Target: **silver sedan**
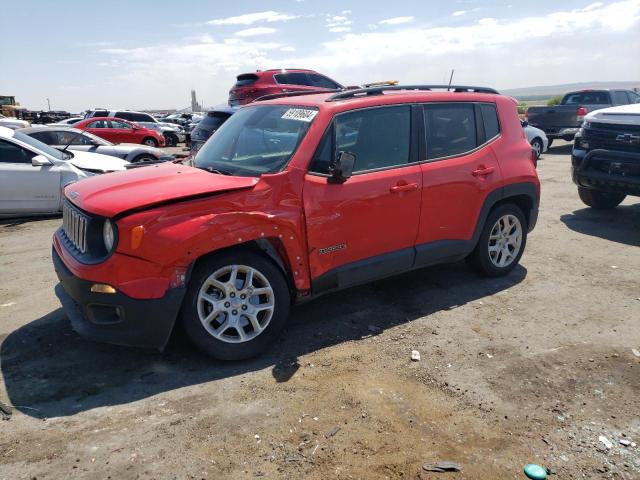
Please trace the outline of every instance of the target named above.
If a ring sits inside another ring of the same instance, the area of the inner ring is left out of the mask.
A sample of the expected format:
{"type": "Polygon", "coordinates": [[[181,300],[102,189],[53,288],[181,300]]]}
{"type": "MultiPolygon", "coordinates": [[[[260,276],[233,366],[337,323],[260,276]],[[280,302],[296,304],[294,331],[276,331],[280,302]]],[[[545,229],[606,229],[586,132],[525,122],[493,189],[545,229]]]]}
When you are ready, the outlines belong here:
{"type": "Polygon", "coordinates": [[[45,126],[25,128],[19,131],[55,148],[64,148],[68,146],[68,150],[90,152],[117,157],[132,163],[167,161],[173,160],[175,158],[160,149],[138,144],[115,144],[85,131],[70,127],[49,125],[45,126]]]}

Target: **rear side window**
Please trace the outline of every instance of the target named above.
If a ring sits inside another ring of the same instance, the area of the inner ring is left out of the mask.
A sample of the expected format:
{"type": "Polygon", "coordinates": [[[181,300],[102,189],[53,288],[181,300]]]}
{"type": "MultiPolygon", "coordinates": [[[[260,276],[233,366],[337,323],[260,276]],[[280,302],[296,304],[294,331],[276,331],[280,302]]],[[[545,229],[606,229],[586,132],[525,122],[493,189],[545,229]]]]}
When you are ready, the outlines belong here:
{"type": "Polygon", "coordinates": [[[485,135],[486,141],[490,140],[499,135],[500,129],[497,112],[496,108],[494,104],[480,104],[480,108],[484,125],[485,135]]]}
{"type": "Polygon", "coordinates": [[[221,112],[217,112],[208,112],[199,123],[197,127],[209,131],[217,130],[230,116],[230,113],[221,112]]]}
{"type": "Polygon", "coordinates": [[[120,117],[134,122],[148,122],[155,123],[155,122],[154,118],[147,114],[141,113],[129,113],[129,117],[120,117]]]}
{"type": "Polygon", "coordinates": [[[411,106],[395,106],[389,107],[374,108],[342,114],[336,117],[333,127],[322,141],[310,170],[317,173],[328,174],[331,161],[339,152],[344,151],[354,154],[356,158],[353,172],[359,172],[405,165],[409,162],[411,135],[411,106]],[[332,139],[335,146],[335,152],[332,151],[332,139]]]}
{"type": "Polygon", "coordinates": [[[457,103],[450,103],[446,104],[432,104],[424,106],[426,134],[427,159],[435,159],[445,157],[462,155],[476,148],[478,143],[477,138],[474,108],[473,104],[457,103]]]}
{"type": "Polygon", "coordinates": [[[132,121],[133,119],[133,114],[132,114],[128,112],[115,112],[115,115],[113,115],[117,118],[119,118],[132,121]]]}
{"type": "Polygon", "coordinates": [[[602,91],[587,91],[585,92],[578,92],[566,94],[561,103],[563,105],[573,105],[596,104],[610,104],[610,97],[608,92],[602,91]]]}
{"type": "Polygon", "coordinates": [[[333,89],[339,89],[340,87],[338,84],[324,76],[317,74],[313,74],[308,74],[309,82],[312,86],[320,88],[333,89]]]}
{"type": "Polygon", "coordinates": [[[32,137],[48,145],[58,145],[61,144],[57,142],[57,136],[52,132],[46,131],[41,132],[36,132],[31,134],[32,137]]]}
{"type": "Polygon", "coordinates": [[[309,81],[306,73],[296,72],[292,72],[294,73],[278,74],[274,75],[274,77],[279,84],[285,84],[296,85],[309,86],[311,85],[309,81]]]}
{"type": "Polygon", "coordinates": [[[238,76],[237,75],[237,80],[235,84],[235,87],[240,87],[250,85],[254,83],[258,80],[258,76],[254,74],[242,74],[238,76]]]}

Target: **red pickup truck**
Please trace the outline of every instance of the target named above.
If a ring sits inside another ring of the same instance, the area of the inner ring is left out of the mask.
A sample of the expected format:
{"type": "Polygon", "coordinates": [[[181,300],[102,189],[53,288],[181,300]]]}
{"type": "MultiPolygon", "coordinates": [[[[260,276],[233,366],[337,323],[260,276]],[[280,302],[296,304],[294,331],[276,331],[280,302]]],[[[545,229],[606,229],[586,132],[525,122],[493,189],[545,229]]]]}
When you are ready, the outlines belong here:
{"type": "Polygon", "coordinates": [[[164,348],[177,321],[182,323],[191,340],[206,353],[219,359],[241,359],[260,354],[277,336],[286,322],[291,305],[328,292],[430,265],[467,259],[471,266],[489,276],[505,275],[517,265],[537,218],[539,194],[536,159],[520,125],[514,101],[490,89],[476,87],[388,86],[332,93],[293,95],[255,102],[238,110],[204,145],[189,165],[163,164],[88,179],[65,188],[63,225],[53,236],[53,262],[61,283],[55,289],[76,331],[89,338],[123,345],[164,348]]]}

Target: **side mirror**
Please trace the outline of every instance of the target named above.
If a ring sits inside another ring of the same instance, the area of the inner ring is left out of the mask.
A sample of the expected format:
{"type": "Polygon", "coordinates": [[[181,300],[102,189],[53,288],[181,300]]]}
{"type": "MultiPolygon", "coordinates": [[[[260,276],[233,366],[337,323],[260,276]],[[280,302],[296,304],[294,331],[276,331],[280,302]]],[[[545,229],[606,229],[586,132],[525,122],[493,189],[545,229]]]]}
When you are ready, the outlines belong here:
{"type": "Polygon", "coordinates": [[[41,166],[46,166],[51,165],[51,162],[43,155],[37,155],[32,158],[31,163],[32,161],[32,166],[36,167],[41,166]]]}
{"type": "Polygon", "coordinates": [[[328,183],[343,183],[352,176],[352,174],[356,158],[354,154],[344,151],[340,151],[335,162],[329,169],[330,176],[328,179],[328,183]]]}

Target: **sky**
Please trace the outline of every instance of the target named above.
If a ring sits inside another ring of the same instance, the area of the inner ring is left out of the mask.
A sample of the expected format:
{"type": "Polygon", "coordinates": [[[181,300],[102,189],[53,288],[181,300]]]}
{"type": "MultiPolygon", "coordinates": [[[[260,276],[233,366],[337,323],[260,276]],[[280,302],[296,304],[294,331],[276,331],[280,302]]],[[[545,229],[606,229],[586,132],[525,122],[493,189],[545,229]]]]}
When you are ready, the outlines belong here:
{"type": "Polygon", "coordinates": [[[424,0],[347,1],[325,0],[234,1],[96,0],[20,1],[0,0],[3,19],[0,44],[0,95],[12,95],[28,109],[47,109],[47,97],[53,109],[77,112],[93,107],[141,109],[185,108],[190,105],[190,89],[195,89],[199,100],[207,107],[224,103],[237,75],[261,69],[294,67],[315,69],[347,86],[392,79],[404,84],[447,83],[451,69],[455,69],[454,83],[488,86],[500,89],[589,81],[640,80],[640,0],[601,1],[563,0],[541,0],[525,2],[489,0],[451,0],[443,3],[424,0]]]}

